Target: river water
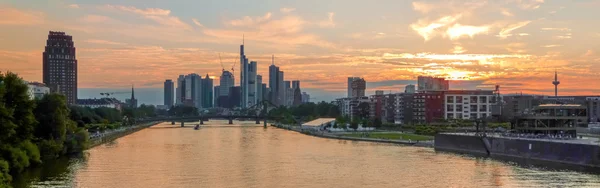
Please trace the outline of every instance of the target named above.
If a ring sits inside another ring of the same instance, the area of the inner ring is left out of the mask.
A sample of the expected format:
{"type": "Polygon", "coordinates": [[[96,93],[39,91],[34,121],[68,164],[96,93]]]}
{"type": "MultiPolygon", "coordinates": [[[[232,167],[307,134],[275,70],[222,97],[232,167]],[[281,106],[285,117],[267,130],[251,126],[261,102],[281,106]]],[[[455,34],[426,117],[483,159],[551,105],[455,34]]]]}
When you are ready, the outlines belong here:
{"type": "Polygon", "coordinates": [[[227,125],[225,121],[211,121],[199,130],[194,130],[190,124],[183,128],[166,123],[151,127],[89,150],[81,157],[59,160],[47,163],[43,167],[27,172],[17,179],[16,187],[80,187],[93,188],[116,187],[139,188],[166,187],[297,187],[479,187],[600,187],[600,176],[567,171],[563,172],[526,168],[492,160],[436,152],[432,149],[388,144],[318,138],[271,127],[266,129],[251,122],[227,125]]]}

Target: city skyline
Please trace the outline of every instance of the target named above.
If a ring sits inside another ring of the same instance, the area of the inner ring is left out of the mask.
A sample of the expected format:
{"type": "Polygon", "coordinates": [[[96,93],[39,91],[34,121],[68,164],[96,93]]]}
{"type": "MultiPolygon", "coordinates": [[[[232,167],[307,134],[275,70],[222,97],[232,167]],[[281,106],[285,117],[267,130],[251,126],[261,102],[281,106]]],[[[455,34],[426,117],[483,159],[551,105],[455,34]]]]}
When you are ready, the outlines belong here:
{"type": "Polygon", "coordinates": [[[41,47],[49,30],[63,31],[72,36],[78,48],[79,88],[128,88],[132,83],[138,88],[161,88],[165,79],[176,79],[176,75],[193,72],[218,76],[222,70],[218,55],[223,54],[223,67],[227,70],[236,62],[237,48],[244,36],[247,58],[259,63],[257,75],[268,75],[268,64],[273,53],[277,58],[277,66],[286,71],[285,78],[289,80],[301,80],[304,88],[313,89],[334,97],[341,97],[346,90],[347,77],[358,76],[367,79],[367,94],[379,90],[401,92],[407,84],[414,84],[418,75],[449,77],[456,80],[468,77],[466,81],[451,81],[451,85],[457,89],[493,89],[493,85],[500,85],[503,93],[554,94],[553,79],[555,69],[560,75],[559,95],[577,95],[592,94],[600,91],[600,82],[597,78],[599,55],[600,29],[585,23],[598,1],[580,1],[573,3],[537,1],[465,2],[404,1],[376,4],[347,1],[342,7],[334,6],[336,2],[319,2],[323,5],[314,8],[305,2],[268,3],[264,2],[248,4],[247,9],[239,10],[218,3],[212,7],[193,6],[196,2],[188,2],[195,10],[166,2],[146,3],[127,2],[59,1],[45,5],[32,1],[9,2],[0,4],[2,14],[0,42],[11,44],[0,48],[0,68],[18,73],[26,80],[42,81],[41,47]],[[358,18],[350,14],[359,7],[372,14],[358,18]],[[371,26],[364,29],[361,25],[371,26]]]}

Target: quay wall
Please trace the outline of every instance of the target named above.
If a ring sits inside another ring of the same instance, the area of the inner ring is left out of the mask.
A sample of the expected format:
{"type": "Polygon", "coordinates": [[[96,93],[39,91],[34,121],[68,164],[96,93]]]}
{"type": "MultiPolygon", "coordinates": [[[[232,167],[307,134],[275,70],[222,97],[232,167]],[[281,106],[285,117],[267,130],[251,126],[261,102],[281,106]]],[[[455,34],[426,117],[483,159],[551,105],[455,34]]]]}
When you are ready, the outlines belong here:
{"type": "Polygon", "coordinates": [[[117,131],[112,132],[96,138],[90,139],[90,143],[89,148],[92,148],[105,143],[112,141],[121,137],[125,136],[143,129],[157,124],[161,122],[152,122],[150,123],[146,123],[130,127],[117,131]]]}
{"type": "Polygon", "coordinates": [[[598,172],[600,168],[600,144],[578,143],[538,140],[500,137],[480,137],[472,135],[450,134],[436,134],[434,145],[435,150],[488,156],[492,158],[511,161],[523,164],[543,166],[555,168],[564,168],[587,171],[594,171],[598,172]]]}

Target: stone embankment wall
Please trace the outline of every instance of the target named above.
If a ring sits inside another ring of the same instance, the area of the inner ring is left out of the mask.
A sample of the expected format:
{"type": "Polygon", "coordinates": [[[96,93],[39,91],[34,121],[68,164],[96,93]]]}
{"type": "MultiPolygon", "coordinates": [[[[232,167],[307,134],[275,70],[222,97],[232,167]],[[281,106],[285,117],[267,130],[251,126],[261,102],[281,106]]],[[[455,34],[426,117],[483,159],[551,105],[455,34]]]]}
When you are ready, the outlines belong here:
{"type": "Polygon", "coordinates": [[[592,169],[595,171],[600,169],[600,144],[578,143],[554,141],[500,137],[486,137],[484,138],[472,135],[450,134],[439,134],[435,136],[434,147],[436,150],[488,156],[494,158],[522,163],[562,168],[567,168],[588,171],[592,169]]]}
{"type": "Polygon", "coordinates": [[[102,135],[102,136],[90,139],[90,148],[100,145],[119,138],[125,136],[143,129],[157,124],[161,122],[152,122],[150,123],[146,123],[134,126],[109,133],[102,135]]]}

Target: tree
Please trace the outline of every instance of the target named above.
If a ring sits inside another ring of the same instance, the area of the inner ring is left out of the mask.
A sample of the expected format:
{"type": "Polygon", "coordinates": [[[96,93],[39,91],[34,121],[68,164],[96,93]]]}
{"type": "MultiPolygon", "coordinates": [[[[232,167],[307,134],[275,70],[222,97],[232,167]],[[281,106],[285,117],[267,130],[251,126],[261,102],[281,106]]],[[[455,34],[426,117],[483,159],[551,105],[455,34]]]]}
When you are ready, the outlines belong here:
{"type": "Polygon", "coordinates": [[[38,105],[35,109],[35,116],[39,123],[35,132],[36,137],[41,139],[40,143],[42,153],[48,156],[55,157],[61,155],[63,150],[63,144],[66,139],[67,124],[72,122],[69,118],[70,114],[69,109],[66,104],[66,99],[64,95],[56,94],[48,94],[38,101],[38,105]]]}
{"type": "Polygon", "coordinates": [[[375,118],[373,121],[373,126],[376,128],[380,128],[382,125],[383,124],[380,118],[375,118]]]}
{"type": "Polygon", "coordinates": [[[358,119],[354,118],[351,122],[350,124],[350,128],[355,129],[353,130],[357,130],[359,126],[359,122],[358,119]]]}
{"type": "Polygon", "coordinates": [[[36,104],[30,98],[28,94],[28,88],[24,81],[13,73],[9,72],[4,74],[0,73],[0,185],[7,184],[11,179],[9,172],[14,173],[18,173],[32,164],[40,163],[39,150],[36,145],[32,144],[30,140],[34,139],[33,133],[37,122],[33,113],[36,104]]]}

